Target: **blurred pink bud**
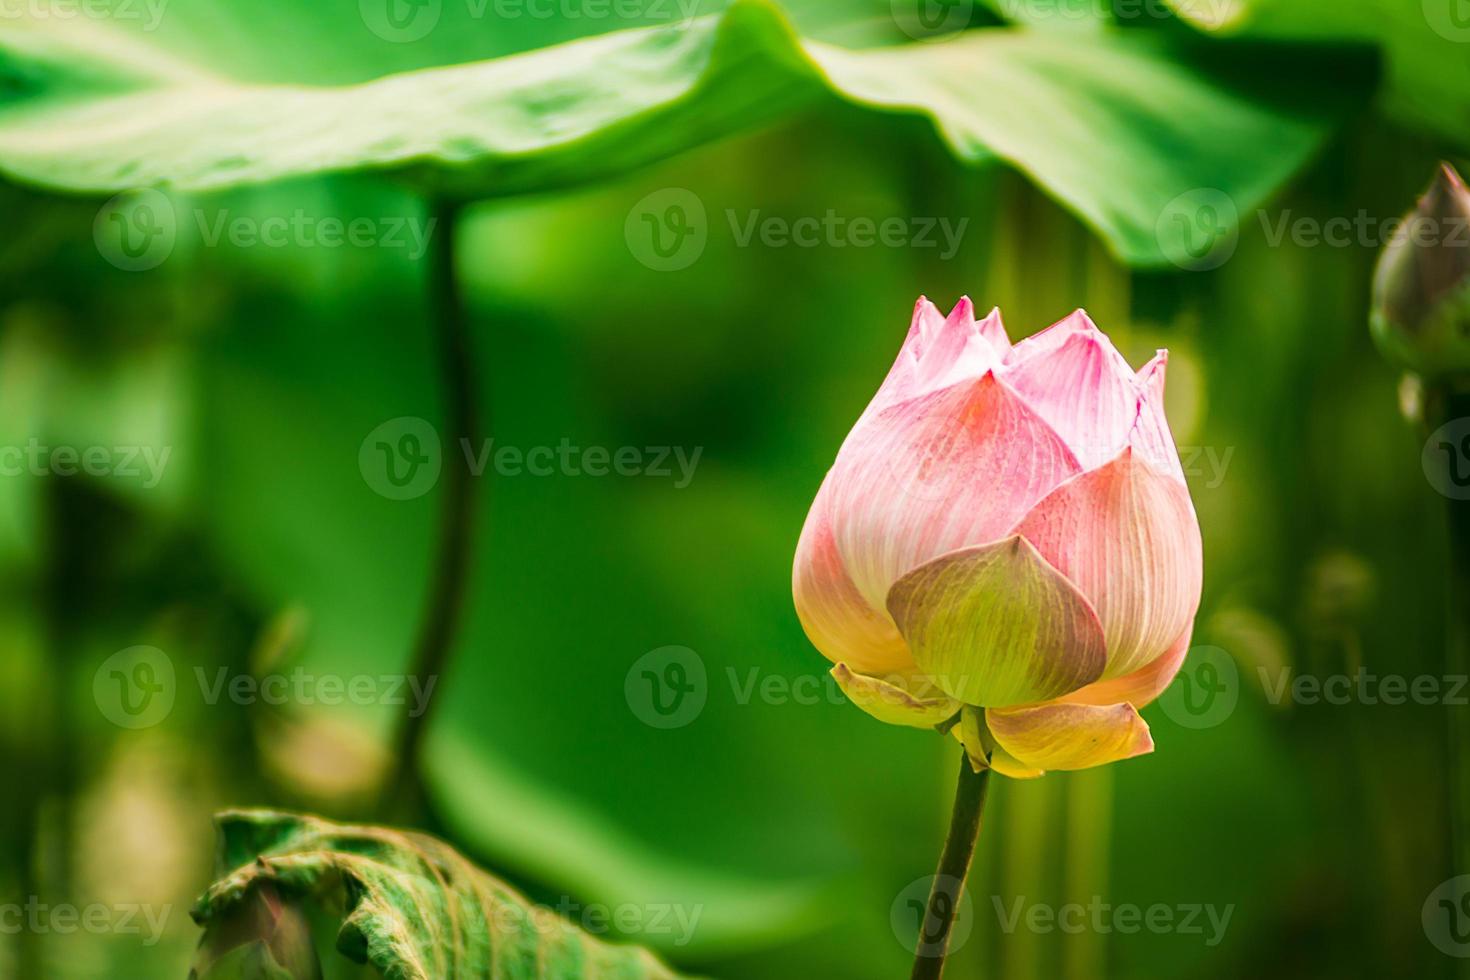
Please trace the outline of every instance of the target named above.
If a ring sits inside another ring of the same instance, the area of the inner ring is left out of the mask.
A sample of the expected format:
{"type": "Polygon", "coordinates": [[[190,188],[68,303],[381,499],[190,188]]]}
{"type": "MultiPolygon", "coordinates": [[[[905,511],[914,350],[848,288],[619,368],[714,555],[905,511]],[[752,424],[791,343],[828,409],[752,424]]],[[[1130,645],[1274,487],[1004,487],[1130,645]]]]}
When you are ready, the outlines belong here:
{"type": "Polygon", "coordinates": [[[191,980],[320,980],[322,974],[306,915],[298,903],[282,895],[273,882],[263,879],[257,883],[230,909],[208,923],[190,973],[191,980]]]}
{"type": "Polygon", "coordinates": [[[794,604],[810,640],[837,666],[833,674],[854,702],[885,722],[951,729],[978,760],[999,756],[1016,775],[1091,766],[1149,751],[1153,744],[1136,710],[1166,688],[1182,662],[1201,592],[1202,556],[1198,524],[1162,406],[1166,355],[1162,351],[1137,374],[1082,310],[1012,347],[996,310],[977,323],[967,298],[946,317],[921,297],[898,360],[836,455],[803,527],[794,566],[794,604]],[[983,709],[984,724],[957,724],[962,706],[983,709]]]}
{"type": "Polygon", "coordinates": [[[1373,335],[1381,351],[1400,366],[1431,377],[1470,371],[1470,192],[1452,166],[1442,162],[1433,181],[1381,252],[1374,275],[1370,322],[1373,335]]]}

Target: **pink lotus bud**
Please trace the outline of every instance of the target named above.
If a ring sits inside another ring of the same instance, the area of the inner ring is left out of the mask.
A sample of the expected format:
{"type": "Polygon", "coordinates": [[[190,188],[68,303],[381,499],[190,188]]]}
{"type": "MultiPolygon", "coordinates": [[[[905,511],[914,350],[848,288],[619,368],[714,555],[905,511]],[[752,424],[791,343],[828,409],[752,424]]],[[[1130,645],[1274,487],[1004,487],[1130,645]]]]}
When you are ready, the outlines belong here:
{"type": "Polygon", "coordinates": [[[976,762],[1016,776],[1099,765],[1152,750],[1149,732],[1136,710],[1164,690],[1182,663],[1202,589],[1201,535],[1163,408],[1164,351],[1136,374],[1082,310],[1012,347],[996,310],[977,323],[966,298],[945,318],[922,297],[897,362],[843,444],[811,507],[798,545],[793,576],[796,610],[811,642],[837,666],[832,672],[852,701],[882,721],[954,731],[976,762]]]}
{"type": "Polygon", "coordinates": [[[305,911],[296,900],[283,895],[273,881],[263,880],[256,884],[229,910],[208,922],[189,975],[191,980],[321,980],[322,971],[314,948],[310,926],[305,911]]]}
{"type": "Polygon", "coordinates": [[[1429,377],[1470,371],[1470,192],[1456,171],[1447,163],[1441,165],[1433,182],[1382,251],[1375,271],[1370,322],[1372,333],[1382,353],[1400,365],[1429,377]]]}

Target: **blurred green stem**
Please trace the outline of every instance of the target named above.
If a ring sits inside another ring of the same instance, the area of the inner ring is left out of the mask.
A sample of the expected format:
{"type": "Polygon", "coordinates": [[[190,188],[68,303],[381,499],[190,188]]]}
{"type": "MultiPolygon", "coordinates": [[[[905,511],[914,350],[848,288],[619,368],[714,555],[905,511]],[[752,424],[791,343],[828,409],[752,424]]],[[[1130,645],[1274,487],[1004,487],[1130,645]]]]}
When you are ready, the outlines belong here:
{"type": "MultiPolygon", "coordinates": [[[[466,307],[457,276],[456,231],[461,204],[442,200],[433,203],[427,282],[429,315],[446,403],[442,444],[446,455],[442,488],[443,492],[433,574],[408,673],[425,685],[442,674],[447,665],[461,616],[467,584],[475,520],[475,499],[469,469],[459,458],[465,447],[478,446],[480,426],[479,406],[466,307]]],[[[407,713],[400,722],[389,777],[385,782],[379,808],[386,817],[420,792],[417,761],[423,738],[442,693],[442,683],[431,689],[439,696],[428,701],[418,713],[407,713]]]]}
{"type": "MultiPolygon", "coordinates": [[[[1447,524],[1449,535],[1449,597],[1450,617],[1446,655],[1447,674],[1463,677],[1470,669],[1470,501],[1447,497],[1447,524]]],[[[1470,788],[1470,713],[1462,706],[1448,705],[1447,709],[1449,729],[1451,776],[1451,801],[1450,810],[1453,870],[1455,874],[1470,873],[1470,788]]],[[[1432,401],[1440,408],[1440,417],[1431,427],[1456,419],[1470,417],[1470,393],[1453,389],[1447,384],[1432,401]]]]}
{"type": "Polygon", "coordinates": [[[918,950],[910,980],[937,980],[942,975],[951,928],[964,895],[964,886],[978,838],[988,785],[989,768],[975,773],[967,757],[962,752],[958,784],[948,834],[932,885],[918,941],[918,950]]]}
{"type": "MultiPolygon", "coordinates": [[[[1069,774],[1067,789],[1067,838],[1065,842],[1065,893],[1068,901],[1089,904],[1095,897],[1108,895],[1109,864],[1112,829],[1113,791],[1113,770],[1111,766],[1098,767],[1069,774]]],[[[1107,934],[1101,930],[1087,929],[1067,937],[1063,944],[1063,977],[1067,980],[1099,980],[1107,976],[1107,934]]]]}

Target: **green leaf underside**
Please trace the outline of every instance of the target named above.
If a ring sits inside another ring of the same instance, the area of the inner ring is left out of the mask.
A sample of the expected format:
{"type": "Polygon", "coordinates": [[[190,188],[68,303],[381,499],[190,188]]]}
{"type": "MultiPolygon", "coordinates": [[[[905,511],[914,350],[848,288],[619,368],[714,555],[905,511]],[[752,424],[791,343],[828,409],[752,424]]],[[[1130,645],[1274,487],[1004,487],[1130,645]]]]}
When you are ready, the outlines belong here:
{"type": "Polygon", "coordinates": [[[1470,41],[1470,28],[1456,12],[1458,0],[1357,0],[1348,4],[1333,0],[1221,0],[1205,5],[1178,0],[1169,0],[1180,18],[1203,31],[1221,37],[1292,43],[1354,43],[1377,46],[1384,54],[1383,98],[1386,112],[1406,122],[1428,128],[1462,147],[1470,146],[1465,121],[1470,112],[1470,58],[1466,58],[1466,43],[1470,41]]]}
{"type": "Polygon", "coordinates": [[[737,0],[726,11],[675,25],[632,28],[472,63],[424,68],[350,85],[265,84],[233,80],[106,23],[72,32],[44,23],[0,33],[0,172],[61,191],[111,192],[154,184],[203,191],[314,173],[366,169],[400,172],[462,196],[508,196],[610,177],[728,134],[837,97],[870,109],[927,115],[956,157],[972,164],[999,158],[1022,170],[1095,229],[1122,259],[1138,264],[1162,264],[1178,232],[1161,218],[1174,197],[1206,187],[1227,194],[1240,214],[1259,203],[1306,160],[1350,102],[1355,85],[1304,71],[1282,73],[1276,92],[1244,92],[1203,66],[1194,53],[1138,31],[1102,33],[1079,45],[1052,31],[973,29],[948,40],[855,50],[801,38],[770,0],[737,0]]]}
{"type": "Polygon", "coordinates": [[[453,978],[671,980],[678,976],[640,947],[611,945],[586,934],[548,908],[537,907],[502,882],[469,863],[451,847],[431,837],[384,827],[344,825],[309,816],[255,810],[226,812],[217,817],[222,837],[219,878],[202,896],[191,914],[207,931],[213,918],[244,897],[255,882],[272,880],[286,893],[317,902],[344,915],[336,946],[351,959],[372,964],[387,980],[437,980],[453,978]]]}

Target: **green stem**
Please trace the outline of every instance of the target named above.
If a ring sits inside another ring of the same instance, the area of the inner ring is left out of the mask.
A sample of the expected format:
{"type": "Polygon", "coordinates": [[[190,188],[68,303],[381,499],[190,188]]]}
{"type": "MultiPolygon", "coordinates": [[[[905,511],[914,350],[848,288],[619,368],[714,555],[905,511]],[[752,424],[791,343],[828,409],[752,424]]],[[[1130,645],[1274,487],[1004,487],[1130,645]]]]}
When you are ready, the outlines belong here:
{"type": "MultiPolygon", "coordinates": [[[[446,411],[442,443],[445,457],[435,565],[427,602],[414,645],[409,672],[426,689],[442,695],[442,683],[427,688],[431,678],[439,678],[448,663],[464,605],[475,520],[475,500],[469,468],[459,460],[465,446],[474,447],[479,443],[480,417],[467,313],[456,270],[456,234],[460,205],[440,200],[431,208],[428,303],[446,402],[446,411]]],[[[417,761],[424,735],[440,697],[428,700],[417,713],[406,713],[399,725],[391,774],[384,784],[380,810],[387,816],[419,792],[417,761]]]]}
{"type": "MultiPolygon", "coordinates": [[[[1093,896],[1107,895],[1113,808],[1113,770],[1111,766],[1101,766],[1069,774],[1067,789],[1065,891],[1068,901],[1089,903],[1093,896]]],[[[1067,980],[1094,980],[1107,975],[1107,934],[1104,930],[1089,929],[1067,937],[1063,944],[1063,977],[1067,980]]]]}
{"type": "Polygon", "coordinates": [[[989,769],[974,773],[967,757],[962,753],[958,783],[948,834],[932,885],[920,934],[911,980],[937,980],[942,976],[951,930],[964,894],[964,887],[978,838],[988,784],[989,769]]]}
{"type": "MultiPolygon", "coordinates": [[[[1446,651],[1447,674],[1463,677],[1470,668],[1470,500],[1447,498],[1447,521],[1449,541],[1449,598],[1450,618],[1446,651]]],[[[1470,873],[1470,714],[1463,707],[1447,706],[1450,745],[1451,785],[1450,810],[1453,870],[1455,874],[1470,873]]],[[[1442,414],[1440,423],[1470,416],[1470,393],[1446,389],[1438,393],[1442,414]]]]}

